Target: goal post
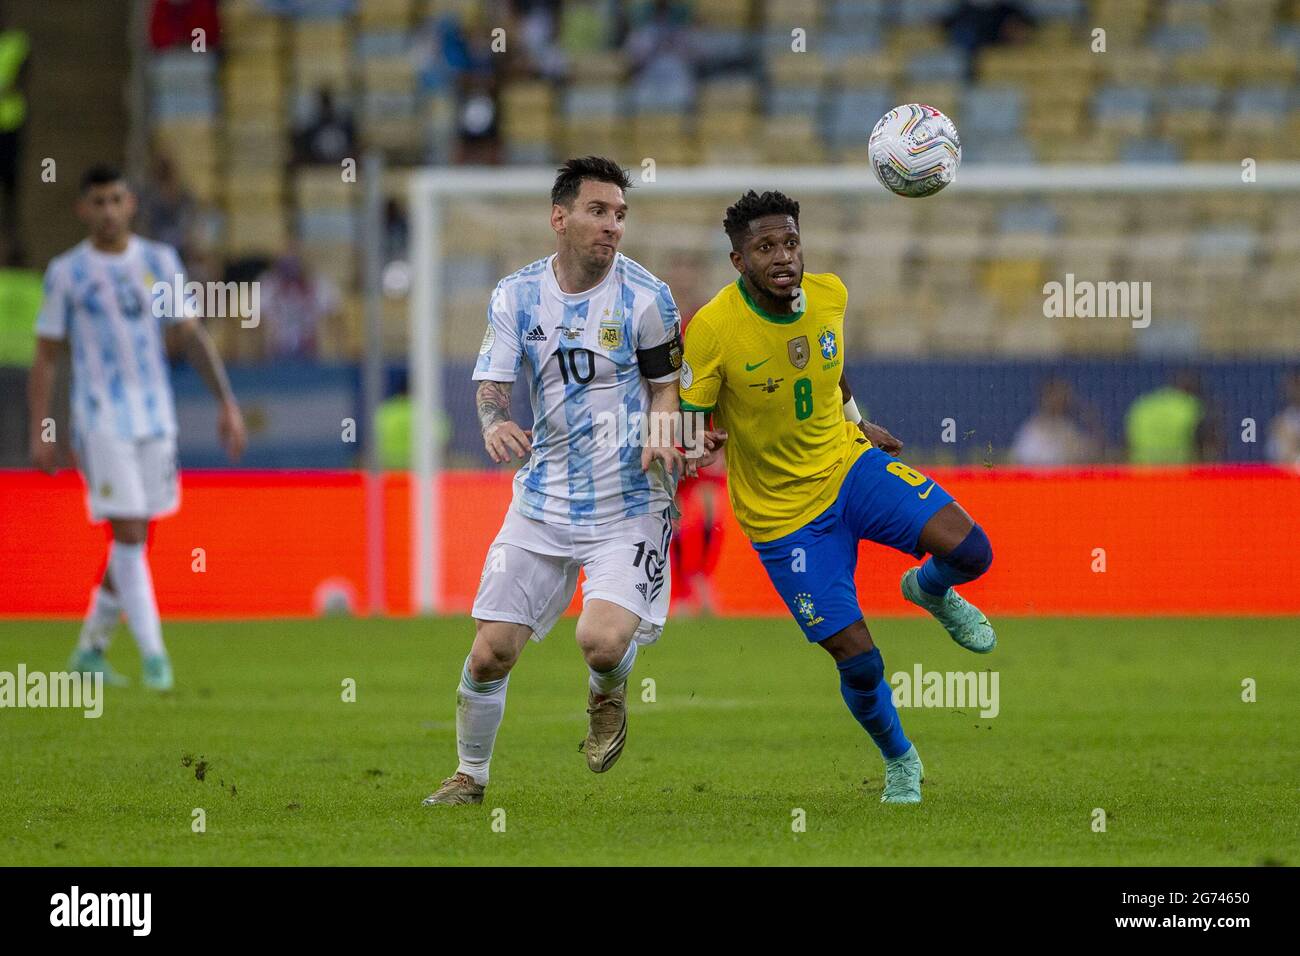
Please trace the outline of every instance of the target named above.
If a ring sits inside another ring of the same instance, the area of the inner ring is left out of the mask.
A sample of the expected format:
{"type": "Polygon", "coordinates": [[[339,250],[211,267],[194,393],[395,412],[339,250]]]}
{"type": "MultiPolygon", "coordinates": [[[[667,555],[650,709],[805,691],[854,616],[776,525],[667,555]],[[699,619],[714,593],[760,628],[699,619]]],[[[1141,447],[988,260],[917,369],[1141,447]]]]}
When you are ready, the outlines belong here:
{"type": "MultiPolygon", "coordinates": [[[[698,253],[711,255],[719,248],[723,209],[745,190],[779,189],[800,200],[841,198],[847,203],[872,203],[870,216],[879,213],[885,230],[900,216],[915,224],[921,215],[935,219],[924,238],[909,233],[908,243],[933,239],[942,251],[945,212],[974,197],[1037,196],[1095,204],[1138,202],[1148,196],[1167,201],[1171,194],[1220,194],[1236,198],[1267,193],[1291,193],[1291,210],[1300,213],[1300,164],[1245,161],[1241,164],[1152,164],[1061,166],[972,165],[961,168],[953,184],[938,196],[920,200],[890,196],[866,166],[770,167],[653,167],[631,170],[636,187],[626,250],[659,275],[656,244],[680,241],[668,224],[637,238],[642,210],[662,201],[716,197],[707,209],[710,227],[702,220],[684,241],[698,253]]],[[[547,199],[555,174],[551,167],[418,168],[408,177],[411,281],[408,336],[410,393],[414,409],[412,428],[411,599],[417,614],[446,610],[440,590],[442,510],[436,479],[447,464],[432,412],[445,408],[446,325],[449,321],[447,261],[465,244],[512,240],[512,219],[495,219],[495,211],[510,203],[518,215],[535,217],[539,230],[529,238],[531,255],[502,268],[494,280],[553,250],[543,231],[547,215],[547,199]],[[482,230],[459,231],[448,212],[452,204],[482,202],[482,230]]],[[[1289,254],[1300,253],[1299,225],[1283,237],[1296,243],[1289,254]]],[[[983,249],[990,243],[987,234],[965,237],[983,249]]],[[[1141,241],[1139,236],[1111,235],[1108,242],[1141,241]]],[[[887,242],[888,235],[870,234],[870,243],[887,242]]],[[[486,315],[488,284],[478,314],[486,315]]]]}

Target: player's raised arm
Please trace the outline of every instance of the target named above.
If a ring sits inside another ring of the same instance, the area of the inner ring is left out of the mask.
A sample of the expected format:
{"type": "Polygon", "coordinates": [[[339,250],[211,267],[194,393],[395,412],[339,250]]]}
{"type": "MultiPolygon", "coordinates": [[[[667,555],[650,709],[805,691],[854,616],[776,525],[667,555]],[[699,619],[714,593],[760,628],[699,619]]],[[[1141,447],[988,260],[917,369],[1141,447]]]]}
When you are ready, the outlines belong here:
{"type": "Polygon", "coordinates": [[[232,461],[239,460],[246,445],[246,432],[241,412],[234,396],[224,364],[212,339],[197,318],[188,317],[175,322],[168,331],[185,355],[188,362],[198,373],[219,404],[218,430],[223,445],[232,461]]]}
{"type": "Polygon", "coordinates": [[[903,443],[882,426],[864,420],[857,407],[845,374],[842,373],[839,383],[844,403],[844,412],[846,420],[857,424],[864,435],[872,444],[891,455],[898,455],[903,447],[903,443]]]}

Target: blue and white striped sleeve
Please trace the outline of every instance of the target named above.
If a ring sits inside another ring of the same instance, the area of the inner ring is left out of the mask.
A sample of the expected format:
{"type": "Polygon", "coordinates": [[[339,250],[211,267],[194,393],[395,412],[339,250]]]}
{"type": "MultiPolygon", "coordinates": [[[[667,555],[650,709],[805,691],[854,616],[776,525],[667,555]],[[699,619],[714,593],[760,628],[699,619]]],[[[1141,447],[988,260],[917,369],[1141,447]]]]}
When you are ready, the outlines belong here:
{"type": "Polygon", "coordinates": [[[35,328],[35,333],[38,337],[55,340],[64,340],[68,334],[68,317],[70,302],[65,269],[60,268],[60,260],[55,260],[48,266],[44,277],[42,303],[39,311],[35,328]]]}
{"type": "Polygon", "coordinates": [[[643,375],[651,381],[658,383],[672,381],[678,377],[681,365],[682,349],[679,312],[667,284],[661,282],[657,294],[648,301],[637,317],[635,331],[637,356],[643,375]]]}
{"type": "Polygon", "coordinates": [[[510,313],[508,292],[499,283],[494,290],[488,307],[487,326],[472,377],[476,381],[514,382],[521,366],[522,348],[518,324],[510,313]]]}

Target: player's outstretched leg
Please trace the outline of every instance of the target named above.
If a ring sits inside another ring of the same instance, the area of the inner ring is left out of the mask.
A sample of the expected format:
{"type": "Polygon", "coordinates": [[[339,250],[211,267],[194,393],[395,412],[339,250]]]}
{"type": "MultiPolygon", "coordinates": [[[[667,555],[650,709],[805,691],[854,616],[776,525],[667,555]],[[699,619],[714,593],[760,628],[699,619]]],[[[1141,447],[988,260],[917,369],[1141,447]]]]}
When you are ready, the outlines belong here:
{"type": "Polygon", "coordinates": [[[627,733],[626,683],[636,661],[637,647],[633,637],[641,622],[639,617],[623,607],[601,599],[587,600],[577,626],[577,640],[589,667],[589,692],[588,699],[589,731],[583,745],[589,769],[602,774],[612,767],[624,749],[627,733]]]}
{"type": "Polygon", "coordinates": [[[143,661],[143,685],[151,689],[161,691],[171,690],[174,684],[171,665],[162,638],[161,624],[146,552],[148,519],[111,519],[113,535],[109,555],[109,573],[128,625],[139,646],[143,661]]]}
{"type": "Polygon", "coordinates": [[[957,644],[976,653],[989,653],[996,645],[996,635],[986,616],[976,607],[956,592],[955,585],[974,580],[987,571],[992,561],[992,549],[987,535],[954,501],[937,513],[926,525],[920,537],[918,548],[931,554],[921,566],[908,569],[902,577],[901,590],[906,599],[931,613],[944,627],[957,644]]]}
{"type": "Polygon", "coordinates": [[[916,749],[905,735],[893,700],[892,689],[885,679],[883,660],[879,650],[874,645],[864,622],[860,620],[819,643],[835,658],[840,677],[842,696],[850,711],[867,732],[880,750],[885,764],[885,783],[880,802],[902,804],[921,803],[922,764],[916,749]]]}
{"type": "Polygon", "coordinates": [[[457,747],[459,762],[456,773],[442,782],[438,790],[423,800],[424,806],[474,804],[481,803],[489,777],[489,767],[496,737],[503,718],[509,674],[531,633],[531,628],[517,623],[486,621],[476,621],[476,635],[471,651],[464,664],[457,692],[457,747]]]}
{"type": "Polygon", "coordinates": [[[68,666],[69,672],[101,673],[105,684],[111,686],[126,686],[130,681],[114,669],[106,658],[106,651],[121,614],[121,608],[116,595],[111,589],[111,578],[106,574],[104,580],[92,591],[90,603],[80,634],[78,644],[71,657],[68,666]]]}

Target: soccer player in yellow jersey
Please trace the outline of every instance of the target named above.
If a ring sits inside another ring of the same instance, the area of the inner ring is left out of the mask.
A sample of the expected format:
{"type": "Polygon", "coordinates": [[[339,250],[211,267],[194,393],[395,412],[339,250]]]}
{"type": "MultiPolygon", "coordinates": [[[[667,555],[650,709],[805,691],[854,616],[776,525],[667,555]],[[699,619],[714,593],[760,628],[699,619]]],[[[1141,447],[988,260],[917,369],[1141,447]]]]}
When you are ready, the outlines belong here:
{"type": "Polygon", "coordinates": [[[776,588],[808,638],[824,647],[837,663],[845,703],[882,751],[886,770],[883,803],[919,803],[923,768],[915,748],[903,733],[881,657],[862,618],[854,583],[858,539],[867,539],[927,559],[902,577],[903,596],[934,614],[958,644],[979,654],[993,650],[996,637],[985,616],[952,589],[985,573],[993,557],[987,535],[942,487],[895,458],[903,444],[881,426],[862,421],[844,378],[843,325],[848,292],[837,275],[804,273],[799,228],[799,204],[779,192],[749,192],[727,210],[724,228],[732,243],[731,260],[740,277],[699,310],[687,328],[680,382],[681,407],[688,412],[712,412],[717,432],[704,436],[706,454],[687,466],[692,472],[716,456],[719,441],[726,457],[729,495],[734,512],[776,588]]]}

